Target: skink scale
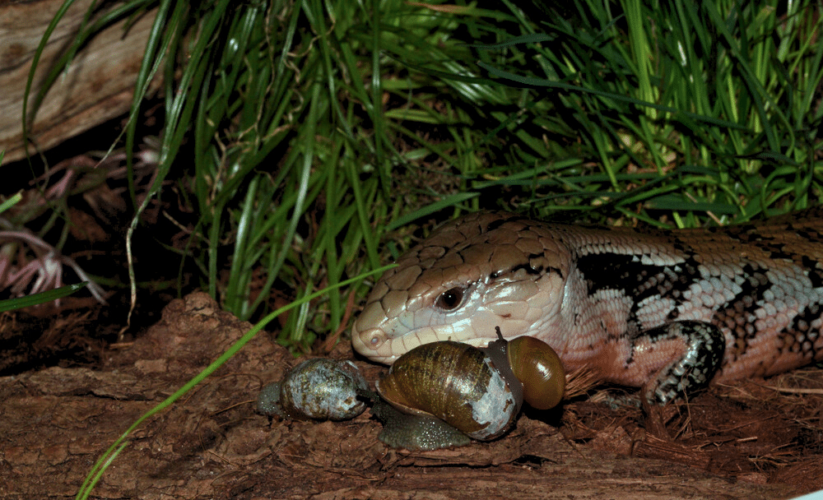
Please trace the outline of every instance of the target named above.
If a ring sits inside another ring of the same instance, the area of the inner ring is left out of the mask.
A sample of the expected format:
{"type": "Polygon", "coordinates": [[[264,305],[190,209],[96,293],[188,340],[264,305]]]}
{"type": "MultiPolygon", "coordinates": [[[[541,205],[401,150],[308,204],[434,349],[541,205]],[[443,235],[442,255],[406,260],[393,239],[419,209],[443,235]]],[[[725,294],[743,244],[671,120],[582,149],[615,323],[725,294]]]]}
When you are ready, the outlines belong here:
{"type": "Polygon", "coordinates": [[[354,349],[374,361],[390,364],[403,353],[423,343],[449,339],[482,346],[495,339],[498,326],[506,339],[526,335],[542,338],[558,352],[567,370],[588,366],[607,382],[643,388],[646,397],[663,404],[710,383],[776,374],[823,359],[821,331],[823,296],[823,209],[816,208],[760,223],[703,229],[668,231],[652,229],[602,228],[547,223],[508,213],[474,213],[445,225],[398,260],[398,266],[385,274],[376,284],[352,331],[354,349]]]}

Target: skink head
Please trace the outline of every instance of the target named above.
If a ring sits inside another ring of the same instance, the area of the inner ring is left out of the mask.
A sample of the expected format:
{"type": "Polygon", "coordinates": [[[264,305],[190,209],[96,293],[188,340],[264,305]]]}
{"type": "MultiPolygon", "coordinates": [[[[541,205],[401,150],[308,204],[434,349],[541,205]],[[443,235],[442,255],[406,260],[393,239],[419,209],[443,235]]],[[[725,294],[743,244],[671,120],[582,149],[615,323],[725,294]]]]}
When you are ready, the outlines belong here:
{"type": "Polygon", "coordinates": [[[398,260],[398,267],[389,271],[377,282],[368,299],[365,309],[355,323],[352,333],[353,346],[358,352],[377,362],[390,364],[401,355],[420,344],[451,339],[482,347],[496,338],[495,328],[499,326],[504,337],[511,338],[534,333],[555,315],[560,306],[564,280],[570,265],[569,253],[560,240],[546,230],[545,226],[509,213],[475,213],[445,225],[398,260]]]}

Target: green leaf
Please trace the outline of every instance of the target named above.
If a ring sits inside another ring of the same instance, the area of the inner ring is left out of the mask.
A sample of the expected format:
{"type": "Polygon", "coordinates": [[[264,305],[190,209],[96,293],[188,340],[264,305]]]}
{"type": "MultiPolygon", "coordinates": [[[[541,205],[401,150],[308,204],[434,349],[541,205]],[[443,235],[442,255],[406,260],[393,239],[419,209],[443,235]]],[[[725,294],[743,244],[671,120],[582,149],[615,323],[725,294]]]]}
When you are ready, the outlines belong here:
{"type": "Polygon", "coordinates": [[[22,297],[0,301],[0,312],[8,311],[46,303],[68,296],[85,287],[88,282],[81,283],[64,286],[59,288],[22,297]]]}

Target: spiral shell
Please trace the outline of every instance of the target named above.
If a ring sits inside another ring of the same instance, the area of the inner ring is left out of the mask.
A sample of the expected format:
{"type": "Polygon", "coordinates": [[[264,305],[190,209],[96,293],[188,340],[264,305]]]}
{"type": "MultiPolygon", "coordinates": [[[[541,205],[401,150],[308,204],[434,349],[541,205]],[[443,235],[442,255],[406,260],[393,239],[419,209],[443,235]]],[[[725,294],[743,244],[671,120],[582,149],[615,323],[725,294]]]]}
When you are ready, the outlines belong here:
{"type": "Polygon", "coordinates": [[[557,405],[561,400],[565,387],[565,373],[558,356],[546,343],[530,337],[523,337],[508,342],[501,337],[483,350],[466,344],[448,341],[421,345],[402,356],[392,366],[388,375],[377,383],[377,390],[381,397],[400,411],[411,414],[434,416],[455,427],[470,437],[479,440],[493,439],[505,433],[514,423],[524,399],[537,409],[547,409],[557,405]]]}
{"type": "Polygon", "coordinates": [[[430,414],[457,428],[470,437],[482,440],[491,439],[504,433],[515,420],[519,406],[509,384],[498,371],[492,367],[491,360],[480,350],[470,345],[446,341],[419,346],[397,360],[392,366],[388,375],[377,384],[378,394],[401,411],[414,414],[430,414]]]}
{"type": "Polygon", "coordinates": [[[368,389],[365,380],[355,365],[349,361],[339,361],[322,358],[303,361],[288,373],[283,381],[266,386],[258,397],[257,408],[259,412],[269,416],[277,415],[283,418],[302,420],[308,419],[327,420],[344,420],[354,418],[365,410],[365,403],[358,398],[357,391],[368,389]]]}

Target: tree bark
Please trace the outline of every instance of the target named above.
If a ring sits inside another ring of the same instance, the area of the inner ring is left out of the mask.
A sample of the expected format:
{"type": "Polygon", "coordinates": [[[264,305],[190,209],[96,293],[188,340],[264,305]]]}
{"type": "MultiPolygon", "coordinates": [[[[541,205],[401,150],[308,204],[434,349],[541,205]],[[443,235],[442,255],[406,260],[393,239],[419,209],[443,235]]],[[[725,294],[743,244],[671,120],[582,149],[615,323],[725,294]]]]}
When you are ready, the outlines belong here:
{"type": "MultiPolygon", "coordinates": [[[[52,34],[40,59],[29,98],[30,154],[49,149],[91,128],[128,111],[146,43],[156,11],[144,14],[126,29],[127,20],[122,20],[99,33],[78,51],[69,68],[55,81],[37,110],[32,109],[44,80],[61,56],[69,51],[80,28],[85,14],[92,0],[78,0],[67,12],[52,34]]],[[[38,46],[51,21],[62,5],[64,0],[38,0],[27,2],[0,1],[0,116],[0,151],[5,150],[5,164],[25,157],[22,122],[23,102],[28,75],[38,46]]]]}
{"type": "MultiPolygon", "coordinates": [[[[285,371],[299,362],[263,331],[229,361],[171,407],[146,421],[128,438],[129,443],[104,474],[93,493],[93,498],[190,499],[313,498],[341,499],[490,498],[650,499],[689,498],[763,499],[786,498],[809,491],[821,482],[820,458],[812,456],[795,471],[817,483],[804,483],[798,477],[768,485],[769,476],[754,469],[742,475],[700,459],[701,454],[712,453],[716,446],[694,447],[645,439],[644,458],[602,450],[620,448],[622,440],[632,449],[632,439],[618,424],[610,432],[593,432],[589,443],[569,439],[555,426],[522,415],[513,433],[493,442],[426,452],[387,449],[377,438],[382,427],[366,413],[347,422],[271,421],[253,411],[255,399],[262,385],[282,378],[285,371]]],[[[72,499],[94,463],[130,424],[180,387],[235,342],[252,326],[225,312],[205,293],[196,293],[168,304],[159,323],[131,344],[107,352],[96,369],[55,367],[0,378],[0,499],[72,499]]],[[[356,361],[371,384],[386,368],[356,361]]],[[[345,359],[353,355],[348,345],[338,345],[330,356],[345,359]]]]}

